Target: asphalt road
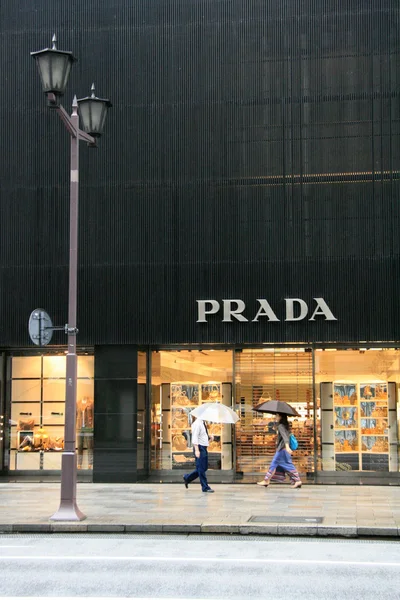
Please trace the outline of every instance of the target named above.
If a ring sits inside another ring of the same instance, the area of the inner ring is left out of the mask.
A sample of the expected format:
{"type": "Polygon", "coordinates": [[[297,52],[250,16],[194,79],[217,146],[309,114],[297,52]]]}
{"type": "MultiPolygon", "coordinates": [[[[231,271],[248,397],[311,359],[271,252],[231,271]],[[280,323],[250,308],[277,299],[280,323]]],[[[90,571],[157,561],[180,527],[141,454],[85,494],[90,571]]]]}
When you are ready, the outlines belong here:
{"type": "Polygon", "coordinates": [[[326,600],[337,599],[400,599],[400,544],[395,541],[339,540],[234,536],[164,535],[58,534],[48,535],[17,534],[0,536],[0,596],[40,598],[47,597],[70,598],[97,597],[162,599],[167,598],[207,600],[219,599],[242,600],[249,598],[326,600]]]}

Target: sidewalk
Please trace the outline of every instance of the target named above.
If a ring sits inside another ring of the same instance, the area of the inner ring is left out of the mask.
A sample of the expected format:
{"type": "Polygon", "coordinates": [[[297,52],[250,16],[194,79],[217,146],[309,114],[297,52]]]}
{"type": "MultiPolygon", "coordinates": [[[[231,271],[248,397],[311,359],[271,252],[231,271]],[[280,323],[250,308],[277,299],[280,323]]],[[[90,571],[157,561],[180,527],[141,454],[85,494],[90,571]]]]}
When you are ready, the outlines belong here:
{"type": "Polygon", "coordinates": [[[78,523],[53,522],[48,519],[58,508],[60,489],[59,483],[0,483],[0,532],[153,532],[251,534],[358,537],[363,536],[400,537],[400,487],[303,485],[301,489],[293,490],[287,485],[272,484],[267,490],[254,485],[235,484],[214,486],[215,494],[202,494],[199,484],[192,484],[187,491],[182,484],[102,484],[78,483],[78,506],[87,515],[87,519],[78,523]]]}

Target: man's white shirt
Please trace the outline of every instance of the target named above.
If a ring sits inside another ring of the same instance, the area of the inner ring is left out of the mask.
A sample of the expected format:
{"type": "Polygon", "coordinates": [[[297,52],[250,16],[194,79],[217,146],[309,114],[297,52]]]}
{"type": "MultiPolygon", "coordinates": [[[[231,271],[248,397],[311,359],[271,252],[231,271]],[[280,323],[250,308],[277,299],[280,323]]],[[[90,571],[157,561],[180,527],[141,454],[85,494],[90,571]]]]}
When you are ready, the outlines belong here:
{"type": "Polygon", "coordinates": [[[204,446],[209,446],[209,441],[203,420],[197,419],[192,423],[191,429],[192,431],[192,444],[204,446]]]}

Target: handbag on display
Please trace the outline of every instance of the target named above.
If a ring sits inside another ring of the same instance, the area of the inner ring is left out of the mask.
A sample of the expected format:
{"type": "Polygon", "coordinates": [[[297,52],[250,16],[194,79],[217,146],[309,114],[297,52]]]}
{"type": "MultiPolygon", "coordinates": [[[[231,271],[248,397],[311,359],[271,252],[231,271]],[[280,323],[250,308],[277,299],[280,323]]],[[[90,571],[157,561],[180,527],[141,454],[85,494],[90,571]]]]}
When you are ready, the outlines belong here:
{"type": "Polygon", "coordinates": [[[174,416],[173,419],[172,424],[172,428],[187,429],[189,426],[188,420],[188,416],[186,412],[182,412],[178,410],[174,416]]]}
{"type": "Polygon", "coordinates": [[[182,451],[187,450],[187,441],[185,437],[181,434],[177,434],[173,436],[172,441],[173,450],[176,451],[182,451]]]}
{"type": "Polygon", "coordinates": [[[29,431],[33,430],[35,423],[35,419],[33,418],[34,419],[24,420],[19,420],[18,422],[18,426],[17,430],[22,431],[29,431]]]}

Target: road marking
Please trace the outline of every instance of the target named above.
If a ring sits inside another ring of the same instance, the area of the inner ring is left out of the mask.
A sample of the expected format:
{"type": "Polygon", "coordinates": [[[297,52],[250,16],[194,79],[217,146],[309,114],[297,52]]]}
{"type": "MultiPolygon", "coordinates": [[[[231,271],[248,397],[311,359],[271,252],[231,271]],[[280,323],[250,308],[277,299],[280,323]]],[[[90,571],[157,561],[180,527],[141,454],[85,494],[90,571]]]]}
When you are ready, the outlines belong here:
{"type": "Polygon", "coordinates": [[[81,562],[100,561],[145,562],[186,563],[193,562],[226,563],[237,562],[241,563],[272,564],[327,565],[349,566],[382,567],[400,567],[400,562],[351,561],[331,560],[298,559],[250,558],[235,557],[231,558],[215,557],[189,557],[181,558],[175,557],[139,556],[122,556],[118,557],[102,556],[46,556],[0,556],[0,561],[14,560],[35,562],[36,561],[77,561],[81,562]]]}

